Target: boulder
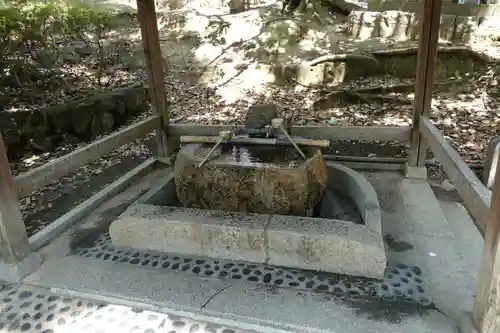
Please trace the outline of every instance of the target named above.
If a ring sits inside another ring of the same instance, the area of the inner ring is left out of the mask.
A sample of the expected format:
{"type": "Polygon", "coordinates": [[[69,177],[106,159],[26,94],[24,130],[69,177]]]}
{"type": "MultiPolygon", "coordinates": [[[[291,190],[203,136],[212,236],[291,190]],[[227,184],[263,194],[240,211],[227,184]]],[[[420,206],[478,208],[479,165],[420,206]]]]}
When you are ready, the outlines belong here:
{"type": "Polygon", "coordinates": [[[227,211],[269,214],[311,216],[315,207],[323,197],[327,181],[327,169],[321,152],[318,148],[306,151],[308,156],[306,160],[297,160],[290,164],[270,163],[236,163],[222,154],[212,156],[202,167],[197,166],[203,159],[208,149],[200,144],[188,144],[180,149],[175,161],[174,170],[176,190],[179,201],[184,206],[194,208],[214,209],[227,211]],[[204,148],[205,154],[199,154],[204,148]]]}

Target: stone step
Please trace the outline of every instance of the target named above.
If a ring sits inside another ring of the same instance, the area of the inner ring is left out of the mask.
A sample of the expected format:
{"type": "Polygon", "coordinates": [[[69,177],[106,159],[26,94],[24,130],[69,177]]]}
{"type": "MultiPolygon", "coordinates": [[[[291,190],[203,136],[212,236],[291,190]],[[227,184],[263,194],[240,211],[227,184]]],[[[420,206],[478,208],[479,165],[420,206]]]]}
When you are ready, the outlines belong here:
{"type": "MultiPolygon", "coordinates": [[[[45,288],[62,295],[127,306],[137,309],[169,313],[177,316],[210,322],[235,329],[257,332],[291,332],[380,333],[417,332],[455,333],[455,324],[436,310],[409,307],[404,309],[399,305],[384,302],[370,303],[363,299],[357,300],[336,298],[332,295],[300,291],[293,288],[273,288],[269,286],[230,279],[205,278],[183,272],[170,272],[163,270],[148,269],[127,264],[82,257],[71,256],[44,263],[39,271],[26,279],[25,283],[45,288]]],[[[187,332],[187,330],[178,329],[174,332],[187,332]]],[[[214,332],[220,333],[225,332],[222,328],[214,332]]]]}
{"type": "Polygon", "coordinates": [[[454,222],[452,215],[446,216],[439,202],[427,181],[418,179],[403,179],[400,185],[400,191],[406,215],[408,233],[411,238],[410,242],[413,246],[410,250],[400,253],[388,253],[389,260],[397,260],[400,255],[406,262],[410,262],[421,267],[423,271],[427,273],[425,277],[429,282],[431,294],[437,307],[445,313],[455,319],[459,319],[462,311],[472,311],[473,297],[475,289],[475,279],[462,252],[463,248],[450,224],[454,222]]]}
{"type": "Polygon", "coordinates": [[[468,264],[469,269],[471,274],[475,276],[480,269],[483,248],[484,240],[481,234],[464,206],[459,203],[439,200],[439,203],[455,235],[457,243],[460,244],[461,251],[468,264]]]}

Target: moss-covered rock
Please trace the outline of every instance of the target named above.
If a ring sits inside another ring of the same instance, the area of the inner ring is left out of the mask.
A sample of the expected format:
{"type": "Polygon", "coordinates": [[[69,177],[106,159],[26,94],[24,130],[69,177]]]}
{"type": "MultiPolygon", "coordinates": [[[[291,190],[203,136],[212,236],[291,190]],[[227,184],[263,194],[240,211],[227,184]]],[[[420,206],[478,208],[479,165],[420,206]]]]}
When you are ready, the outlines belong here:
{"type": "Polygon", "coordinates": [[[182,148],[177,155],[174,170],[177,195],[180,201],[184,206],[196,208],[215,209],[227,211],[238,211],[254,213],[311,216],[314,208],[322,198],[326,188],[327,178],[327,169],[320,150],[311,150],[306,161],[297,161],[297,166],[286,166],[270,163],[265,165],[229,163],[223,158],[212,158],[201,167],[197,166],[204,157],[198,154],[203,145],[195,144],[188,144],[182,148]]]}

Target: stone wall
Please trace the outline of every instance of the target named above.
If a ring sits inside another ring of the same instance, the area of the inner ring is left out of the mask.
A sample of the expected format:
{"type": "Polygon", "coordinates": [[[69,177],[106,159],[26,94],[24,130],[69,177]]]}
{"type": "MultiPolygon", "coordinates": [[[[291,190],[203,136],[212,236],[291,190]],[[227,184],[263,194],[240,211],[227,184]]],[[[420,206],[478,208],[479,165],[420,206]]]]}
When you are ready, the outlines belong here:
{"type": "Polygon", "coordinates": [[[66,143],[74,143],[92,139],[111,132],[131,118],[147,108],[147,96],[145,88],[139,84],[135,84],[116,89],[112,91],[97,93],[87,98],[70,101],[57,105],[38,110],[29,110],[13,112],[0,111],[0,129],[10,158],[17,158],[21,156],[28,150],[42,152],[50,151],[59,144],[66,143]]]}
{"type": "MultiPolygon", "coordinates": [[[[454,3],[450,0],[442,1],[441,9],[441,13],[444,14],[459,16],[488,17],[496,17],[500,16],[500,5],[496,4],[482,4],[472,3],[472,0],[465,0],[465,4],[454,3]]],[[[404,11],[416,13],[420,13],[422,9],[423,0],[407,0],[403,1],[399,0],[368,0],[368,10],[371,11],[380,11],[378,12],[393,10],[404,11]]]]}
{"type": "MultiPolygon", "coordinates": [[[[348,26],[347,33],[352,37],[364,40],[371,38],[391,38],[397,40],[419,40],[420,28],[421,14],[393,10],[393,11],[376,12],[372,11],[352,11],[348,18],[348,26]]],[[[473,41],[475,33],[478,24],[476,17],[468,17],[443,14],[441,18],[439,37],[442,41],[469,43],[473,41]]]]}

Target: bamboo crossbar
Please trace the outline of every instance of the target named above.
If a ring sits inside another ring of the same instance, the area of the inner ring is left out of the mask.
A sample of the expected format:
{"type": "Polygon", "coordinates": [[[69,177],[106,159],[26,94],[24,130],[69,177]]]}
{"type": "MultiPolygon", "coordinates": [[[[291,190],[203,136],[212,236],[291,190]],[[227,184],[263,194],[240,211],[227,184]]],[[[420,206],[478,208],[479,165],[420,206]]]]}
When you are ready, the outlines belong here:
{"type": "MultiPolygon", "coordinates": [[[[234,137],[228,141],[223,142],[225,143],[245,145],[268,145],[285,146],[292,145],[292,142],[286,139],[262,138],[234,137]]],[[[180,140],[181,143],[200,143],[215,144],[219,141],[219,137],[213,136],[182,136],[180,140]]],[[[327,140],[318,140],[297,138],[293,138],[295,143],[300,146],[309,146],[326,148],[329,147],[330,142],[327,140]]]]}

